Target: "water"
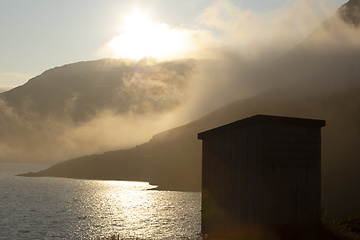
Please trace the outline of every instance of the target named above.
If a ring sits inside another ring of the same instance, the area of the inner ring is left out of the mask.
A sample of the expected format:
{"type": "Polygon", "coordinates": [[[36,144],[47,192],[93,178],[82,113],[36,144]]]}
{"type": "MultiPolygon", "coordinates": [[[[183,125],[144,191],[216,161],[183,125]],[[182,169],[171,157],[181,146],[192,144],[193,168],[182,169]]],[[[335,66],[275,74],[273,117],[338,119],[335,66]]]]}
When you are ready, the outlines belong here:
{"type": "Polygon", "coordinates": [[[0,239],[93,239],[97,237],[107,237],[114,234],[118,234],[123,237],[136,237],[144,239],[179,239],[196,237],[200,231],[200,193],[147,190],[153,187],[147,183],[134,182],[83,180],[56,178],[38,178],[16,177],[15,174],[44,169],[49,166],[43,165],[21,164],[10,164],[0,163],[0,239]]]}

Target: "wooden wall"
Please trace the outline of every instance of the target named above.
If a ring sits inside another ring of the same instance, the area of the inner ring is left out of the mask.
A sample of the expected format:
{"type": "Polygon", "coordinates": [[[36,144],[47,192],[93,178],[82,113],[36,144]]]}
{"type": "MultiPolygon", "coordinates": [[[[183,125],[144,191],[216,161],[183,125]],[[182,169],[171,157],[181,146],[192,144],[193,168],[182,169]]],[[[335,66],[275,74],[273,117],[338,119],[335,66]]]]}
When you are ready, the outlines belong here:
{"type": "Polygon", "coordinates": [[[282,122],[253,121],[249,124],[238,124],[240,127],[225,127],[226,131],[217,130],[212,133],[199,134],[199,138],[203,140],[202,207],[202,233],[207,234],[225,235],[230,232],[243,229],[272,230],[283,227],[301,229],[305,229],[313,226],[320,222],[320,189],[321,175],[320,171],[321,153],[321,127],[290,125],[282,122]]]}
{"type": "Polygon", "coordinates": [[[308,228],[320,222],[321,200],[321,132],[320,128],[312,128],[296,126],[263,125],[263,139],[262,143],[263,155],[263,162],[264,202],[264,223],[267,226],[290,226],[298,229],[303,228],[308,228]]]}

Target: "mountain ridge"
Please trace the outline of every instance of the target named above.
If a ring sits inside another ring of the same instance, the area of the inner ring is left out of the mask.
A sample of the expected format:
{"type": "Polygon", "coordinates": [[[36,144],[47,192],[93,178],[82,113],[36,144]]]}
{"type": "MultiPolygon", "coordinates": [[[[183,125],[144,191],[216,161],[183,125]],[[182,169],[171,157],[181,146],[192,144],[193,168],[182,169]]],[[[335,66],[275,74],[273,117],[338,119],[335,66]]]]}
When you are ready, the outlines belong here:
{"type": "MultiPolygon", "coordinates": [[[[323,142],[322,174],[323,178],[322,186],[323,206],[336,212],[344,214],[354,212],[360,213],[360,196],[355,194],[360,187],[360,178],[358,173],[360,169],[360,151],[358,147],[358,140],[360,136],[360,72],[357,67],[360,60],[360,50],[358,45],[350,46],[346,43],[338,42],[337,37],[342,35],[341,29],[336,26],[336,17],[325,23],[336,27],[324,27],[320,30],[316,30],[299,45],[273,65],[271,69],[262,75],[268,85],[274,85],[273,90],[267,91],[250,98],[241,99],[216,110],[190,123],[157,134],[148,142],[130,149],[113,151],[102,154],[85,156],[68,160],[36,173],[23,174],[23,176],[49,176],[93,179],[116,180],[131,180],[144,181],[158,185],[159,189],[183,191],[201,191],[201,142],[197,138],[197,133],[254,115],[260,114],[318,119],[327,120],[327,126],[322,130],[323,142]],[[326,40],[323,48],[313,48],[321,44],[323,40],[326,40]],[[323,38],[324,31],[334,31],[325,36],[329,39],[323,38]],[[314,43],[314,39],[319,42],[314,43]]],[[[336,14],[343,14],[348,17],[356,11],[348,11],[343,9],[358,7],[359,0],[351,0],[340,8],[336,14]]]]}

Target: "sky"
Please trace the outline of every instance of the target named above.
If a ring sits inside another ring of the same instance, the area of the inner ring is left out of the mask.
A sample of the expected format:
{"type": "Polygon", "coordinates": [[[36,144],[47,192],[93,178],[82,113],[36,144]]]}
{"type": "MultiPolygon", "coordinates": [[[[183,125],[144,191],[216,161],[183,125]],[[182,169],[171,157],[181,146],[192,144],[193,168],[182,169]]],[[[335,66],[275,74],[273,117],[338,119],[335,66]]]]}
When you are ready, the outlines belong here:
{"type": "Polygon", "coordinates": [[[0,0],[0,91],[8,89],[23,84],[32,77],[36,76],[48,69],[70,63],[110,57],[122,57],[139,59],[147,55],[155,57],[171,58],[175,55],[179,57],[193,57],[198,56],[205,58],[210,56],[198,52],[200,45],[204,48],[225,43],[241,49],[239,43],[246,44],[257,40],[256,31],[261,31],[261,35],[269,38],[259,42],[259,47],[246,54],[254,56],[258,54],[257,50],[267,41],[270,45],[273,38],[272,33],[265,34],[270,21],[269,32],[276,32],[275,24],[287,22],[290,31],[284,33],[284,38],[288,39],[284,48],[288,49],[300,41],[315,28],[319,22],[331,16],[339,6],[347,2],[346,0],[300,1],[290,0],[259,0],[255,1],[237,0],[195,0],[170,1],[166,0],[139,0],[135,1],[115,0],[64,0],[60,1],[38,0],[0,0]],[[310,18],[300,10],[310,6],[314,6],[314,2],[318,2],[317,9],[310,18]],[[295,25],[300,18],[308,20],[307,27],[295,25]],[[236,36],[237,29],[243,30],[246,36],[241,36],[240,30],[236,36]],[[296,34],[292,33],[290,28],[297,29],[296,34]],[[144,38],[149,42],[144,45],[144,38]],[[250,31],[254,36],[249,37],[250,31]],[[185,52],[192,53],[186,56],[185,52]]]}

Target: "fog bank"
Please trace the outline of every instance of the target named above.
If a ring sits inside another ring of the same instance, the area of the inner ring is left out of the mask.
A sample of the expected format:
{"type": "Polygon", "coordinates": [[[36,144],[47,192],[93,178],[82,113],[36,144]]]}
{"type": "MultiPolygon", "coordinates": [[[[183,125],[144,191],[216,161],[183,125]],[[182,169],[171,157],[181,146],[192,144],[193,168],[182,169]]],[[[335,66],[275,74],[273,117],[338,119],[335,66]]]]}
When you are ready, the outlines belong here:
{"type": "MultiPolygon", "coordinates": [[[[332,4],[322,2],[298,1],[291,6],[261,15],[251,11],[236,8],[230,1],[216,1],[203,12],[199,19],[208,28],[215,28],[218,35],[211,35],[206,29],[196,38],[192,37],[192,43],[197,46],[196,51],[183,53],[181,57],[190,57],[186,59],[178,59],[173,56],[165,60],[146,58],[139,60],[110,59],[99,61],[79,63],[54,69],[32,79],[22,87],[1,95],[0,161],[42,162],[51,163],[65,160],[73,157],[119,149],[126,149],[150,140],[154,134],[189,122],[201,117],[218,108],[239,99],[254,96],[263,92],[281,89],[291,94],[293,98],[304,102],[304,108],[309,107],[303,99],[359,86],[360,72],[358,68],[360,61],[360,32],[358,26],[344,21],[344,15],[336,14],[327,21],[321,21],[331,16],[335,10],[332,4]],[[202,47],[201,44],[204,36],[208,36],[202,47]],[[10,98],[11,94],[21,96],[17,98],[10,98]]],[[[196,36],[196,31],[192,30],[192,36],[196,36]]]]}

